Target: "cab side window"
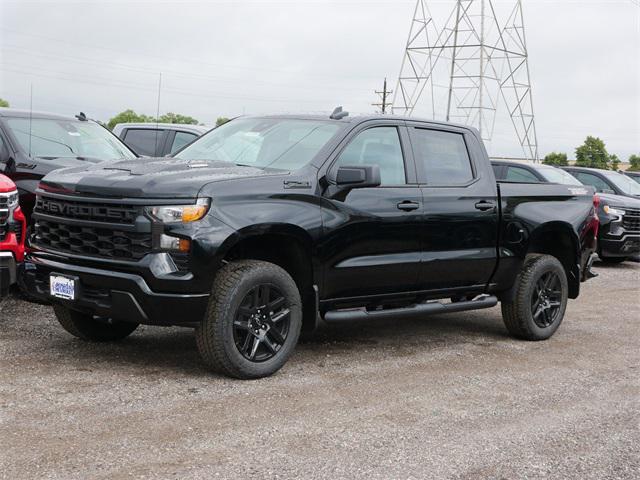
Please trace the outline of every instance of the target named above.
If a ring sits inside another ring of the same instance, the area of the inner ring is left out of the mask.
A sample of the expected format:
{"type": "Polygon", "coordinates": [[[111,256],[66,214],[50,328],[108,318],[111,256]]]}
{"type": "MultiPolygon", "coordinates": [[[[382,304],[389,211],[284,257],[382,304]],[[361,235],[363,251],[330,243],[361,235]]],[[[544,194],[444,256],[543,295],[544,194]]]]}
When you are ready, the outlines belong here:
{"type": "Polygon", "coordinates": [[[404,159],[397,127],[373,127],[358,134],[341,153],[333,168],[335,171],[340,166],[358,166],[379,165],[382,185],[403,185],[407,184],[404,159]]]}
{"type": "Polygon", "coordinates": [[[506,180],[509,181],[525,183],[540,183],[539,179],[533,173],[526,169],[521,167],[508,166],[507,171],[506,180]]]}
{"type": "Polygon", "coordinates": [[[130,147],[139,155],[150,156],[152,157],[158,155],[165,141],[165,136],[166,132],[164,130],[148,129],[132,129],[127,130],[126,134],[123,140],[130,147]]]}
{"type": "Polygon", "coordinates": [[[421,169],[428,185],[441,186],[448,186],[463,185],[472,181],[474,177],[470,159],[463,135],[459,133],[417,128],[411,130],[411,138],[415,159],[419,169],[421,169]]]}
{"type": "Polygon", "coordinates": [[[180,149],[193,141],[197,138],[197,135],[191,133],[178,131],[175,134],[173,142],[171,148],[170,153],[174,153],[180,149]]]}
{"type": "Polygon", "coordinates": [[[572,174],[583,184],[595,187],[596,191],[601,193],[608,190],[613,190],[609,184],[599,177],[595,175],[587,173],[581,172],[577,172],[572,174]]]}

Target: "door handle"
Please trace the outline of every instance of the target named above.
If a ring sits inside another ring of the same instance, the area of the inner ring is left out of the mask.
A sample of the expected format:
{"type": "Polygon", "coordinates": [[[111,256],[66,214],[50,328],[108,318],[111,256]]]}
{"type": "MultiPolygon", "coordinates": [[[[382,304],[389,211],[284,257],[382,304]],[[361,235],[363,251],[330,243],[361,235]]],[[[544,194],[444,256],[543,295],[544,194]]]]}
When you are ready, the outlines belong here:
{"type": "Polygon", "coordinates": [[[494,202],[491,202],[483,200],[482,201],[475,203],[475,207],[477,210],[484,211],[491,210],[495,208],[495,206],[494,202]]]}
{"type": "Polygon", "coordinates": [[[418,202],[415,202],[406,200],[402,202],[397,204],[397,208],[404,211],[410,211],[417,210],[420,206],[418,202]]]}

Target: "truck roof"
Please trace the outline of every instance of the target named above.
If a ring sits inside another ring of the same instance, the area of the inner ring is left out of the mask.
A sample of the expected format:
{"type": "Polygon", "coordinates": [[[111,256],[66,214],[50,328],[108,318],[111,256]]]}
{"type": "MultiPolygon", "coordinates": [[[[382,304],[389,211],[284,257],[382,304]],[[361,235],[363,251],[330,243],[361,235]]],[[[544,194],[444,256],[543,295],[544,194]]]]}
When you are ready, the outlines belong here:
{"type": "Polygon", "coordinates": [[[161,128],[173,130],[184,130],[202,134],[207,132],[213,128],[213,127],[202,125],[185,124],[145,122],[132,122],[130,123],[120,123],[114,126],[113,132],[118,132],[124,128],[151,129],[161,128]]]}
{"type": "Polygon", "coordinates": [[[413,117],[401,115],[381,114],[368,114],[348,116],[337,120],[330,118],[329,114],[324,115],[318,114],[276,114],[272,115],[268,114],[266,115],[249,115],[241,118],[285,118],[309,120],[325,120],[335,122],[348,123],[352,123],[356,124],[372,120],[389,120],[412,121],[447,126],[452,126],[475,131],[477,130],[473,127],[466,125],[443,121],[418,117],[413,117]]]}
{"type": "Polygon", "coordinates": [[[20,109],[0,107],[0,117],[15,117],[26,118],[33,117],[31,118],[52,119],[75,121],[79,121],[73,116],[69,116],[52,113],[49,112],[35,111],[20,109]]]}

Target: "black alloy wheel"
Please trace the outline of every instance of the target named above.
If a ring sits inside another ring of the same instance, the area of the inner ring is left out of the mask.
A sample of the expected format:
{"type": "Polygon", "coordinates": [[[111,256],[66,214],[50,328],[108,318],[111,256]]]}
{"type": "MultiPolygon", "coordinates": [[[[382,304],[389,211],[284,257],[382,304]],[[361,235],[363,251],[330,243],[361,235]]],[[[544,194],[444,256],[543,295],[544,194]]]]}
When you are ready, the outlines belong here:
{"type": "Polygon", "coordinates": [[[535,284],[531,300],[531,312],[535,324],[541,328],[546,328],[553,324],[558,318],[562,303],[562,287],[560,279],[555,271],[549,271],[541,276],[535,284]]]}
{"type": "Polygon", "coordinates": [[[259,284],[252,288],[244,297],[234,316],[233,327],[233,336],[236,347],[242,356],[252,362],[263,362],[269,360],[283,347],[290,329],[290,310],[283,294],[277,287],[271,284],[259,284]]]}

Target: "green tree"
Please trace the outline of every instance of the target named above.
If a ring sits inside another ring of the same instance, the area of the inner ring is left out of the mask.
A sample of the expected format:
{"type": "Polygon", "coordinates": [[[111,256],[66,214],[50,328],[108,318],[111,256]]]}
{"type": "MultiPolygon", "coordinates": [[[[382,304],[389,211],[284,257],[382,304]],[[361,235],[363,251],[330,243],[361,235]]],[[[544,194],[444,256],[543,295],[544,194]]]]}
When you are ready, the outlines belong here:
{"type": "Polygon", "coordinates": [[[611,169],[614,171],[618,171],[618,168],[620,163],[620,159],[615,154],[611,154],[613,155],[610,155],[609,159],[611,163],[611,169]]]}
{"type": "Polygon", "coordinates": [[[198,125],[198,120],[192,117],[173,113],[170,112],[163,115],[158,118],[158,122],[163,123],[186,124],[198,125]]]}
{"type": "Polygon", "coordinates": [[[553,152],[545,156],[543,163],[548,165],[563,166],[567,166],[569,165],[566,153],[559,153],[553,152]]]}
{"type": "Polygon", "coordinates": [[[630,171],[640,171],[640,155],[638,155],[633,154],[629,157],[629,161],[630,167],[627,169],[630,171]]]}
{"type": "Polygon", "coordinates": [[[139,114],[129,108],[113,117],[109,120],[107,125],[109,129],[113,129],[116,124],[123,123],[139,123],[152,122],[156,120],[154,118],[143,114],[139,114]]]}
{"type": "Polygon", "coordinates": [[[609,165],[610,157],[606,149],[605,143],[599,138],[591,136],[587,136],[584,144],[576,148],[576,166],[604,169],[608,169],[609,165]]]}
{"type": "Polygon", "coordinates": [[[0,107],[8,107],[10,106],[9,102],[1,98],[0,99],[0,107]]]}
{"type": "Polygon", "coordinates": [[[223,124],[228,122],[230,119],[226,117],[218,117],[216,121],[216,127],[223,125],[223,124]]]}

